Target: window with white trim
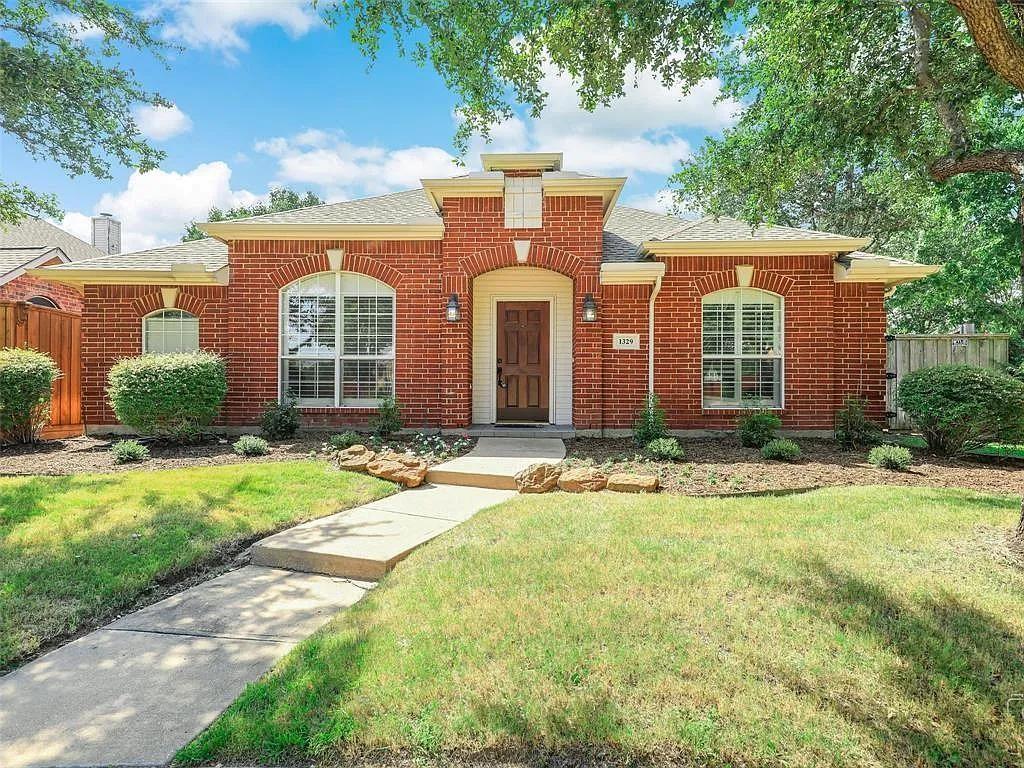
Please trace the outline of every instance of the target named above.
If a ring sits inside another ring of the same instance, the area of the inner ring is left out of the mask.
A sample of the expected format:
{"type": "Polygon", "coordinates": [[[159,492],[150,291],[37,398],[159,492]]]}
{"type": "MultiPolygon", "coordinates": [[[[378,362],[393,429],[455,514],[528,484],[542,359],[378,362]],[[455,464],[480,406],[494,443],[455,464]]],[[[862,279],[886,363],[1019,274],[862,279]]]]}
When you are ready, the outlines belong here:
{"type": "Polygon", "coordinates": [[[736,288],[721,291],[702,297],[702,372],[703,408],[782,407],[783,328],[782,297],[776,294],[749,288],[736,288]]]}
{"type": "Polygon", "coordinates": [[[164,309],[146,316],[143,320],[142,352],[148,354],[164,354],[197,351],[199,347],[199,318],[192,314],[178,309],[164,309]]]}
{"type": "Polygon", "coordinates": [[[392,396],[394,391],[395,318],[394,289],[370,277],[354,273],[340,272],[313,275],[286,286],[281,292],[280,315],[280,390],[282,396],[306,406],[377,406],[382,398],[392,396]]]}
{"type": "Polygon", "coordinates": [[[543,197],[541,181],[540,177],[505,177],[504,202],[505,228],[540,228],[542,224],[542,205],[543,197]]]}

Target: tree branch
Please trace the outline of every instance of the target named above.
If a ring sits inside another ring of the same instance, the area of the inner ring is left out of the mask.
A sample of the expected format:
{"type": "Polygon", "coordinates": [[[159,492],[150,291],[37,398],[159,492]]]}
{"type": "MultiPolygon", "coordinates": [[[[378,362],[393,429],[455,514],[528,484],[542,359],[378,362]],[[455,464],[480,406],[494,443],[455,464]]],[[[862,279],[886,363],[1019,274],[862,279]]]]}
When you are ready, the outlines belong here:
{"type": "Polygon", "coordinates": [[[919,89],[927,100],[933,103],[943,126],[950,137],[951,146],[955,152],[964,153],[968,148],[966,125],[961,115],[942,94],[942,89],[930,72],[932,23],[929,16],[917,5],[908,2],[907,8],[914,40],[914,66],[919,89]]]}
{"type": "MultiPolygon", "coordinates": [[[[948,0],[963,17],[976,46],[993,71],[1009,84],[1024,92],[1024,44],[1014,37],[1008,28],[999,6],[995,0],[948,0]]],[[[1021,19],[1020,10],[1016,2],[1010,3],[1019,21],[1021,19]]]]}
{"type": "Polygon", "coordinates": [[[1005,150],[993,149],[965,155],[949,154],[934,161],[929,168],[930,175],[935,181],[944,182],[954,176],[967,173],[1007,173],[1019,181],[1024,180],[1024,150],[1005,150]]]}

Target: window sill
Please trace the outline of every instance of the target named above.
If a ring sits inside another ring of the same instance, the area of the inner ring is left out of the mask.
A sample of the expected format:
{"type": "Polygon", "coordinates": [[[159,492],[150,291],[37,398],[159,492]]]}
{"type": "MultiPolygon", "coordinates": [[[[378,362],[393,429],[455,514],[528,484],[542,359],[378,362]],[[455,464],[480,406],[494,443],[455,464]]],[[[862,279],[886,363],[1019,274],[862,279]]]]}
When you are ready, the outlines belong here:
{"type": "Polygon", "coordinates": [[[716,412],[731,411],[740,413],[758,410],[777,411],[785,410],[785,405],[779,405],[768,406],[760,405],[745,406],[735,405],[702,405],[702,411],[712,411],[716,412]]]}

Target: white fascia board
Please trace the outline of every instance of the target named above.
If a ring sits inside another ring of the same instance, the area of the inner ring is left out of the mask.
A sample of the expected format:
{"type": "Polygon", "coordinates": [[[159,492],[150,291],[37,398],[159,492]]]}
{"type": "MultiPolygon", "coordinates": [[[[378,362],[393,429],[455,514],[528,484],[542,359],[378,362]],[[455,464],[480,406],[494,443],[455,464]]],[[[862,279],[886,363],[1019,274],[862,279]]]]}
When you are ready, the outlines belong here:
{"type": "Polygon", "coordinates": [[[652,284],[665,275],[666,265],[662,262],[619,263],[611,262],[601,264],[600,275],[600,284],[605,285],[652,284]]]}

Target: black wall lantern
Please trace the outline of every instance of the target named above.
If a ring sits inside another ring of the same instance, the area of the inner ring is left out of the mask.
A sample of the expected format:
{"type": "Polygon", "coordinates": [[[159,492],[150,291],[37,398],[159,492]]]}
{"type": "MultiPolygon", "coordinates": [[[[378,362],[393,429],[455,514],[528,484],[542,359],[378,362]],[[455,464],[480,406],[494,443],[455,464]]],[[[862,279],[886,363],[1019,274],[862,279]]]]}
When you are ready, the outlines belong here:
{"type": "Polygon", "coordinates": [[[583,322],[596,322],[597,318],[597,304],[592,294],[588,292],[583,299],[582,310],[582,318],[583,322]]]}
{"type": "Polygon", "coordinates": [[[446,308],[446,317],[447,321],[452,323],[459,322],[461,318],[461,312],[458,299],[458,295],[456,293],[452,293],[448,301],[446,308]]]}

